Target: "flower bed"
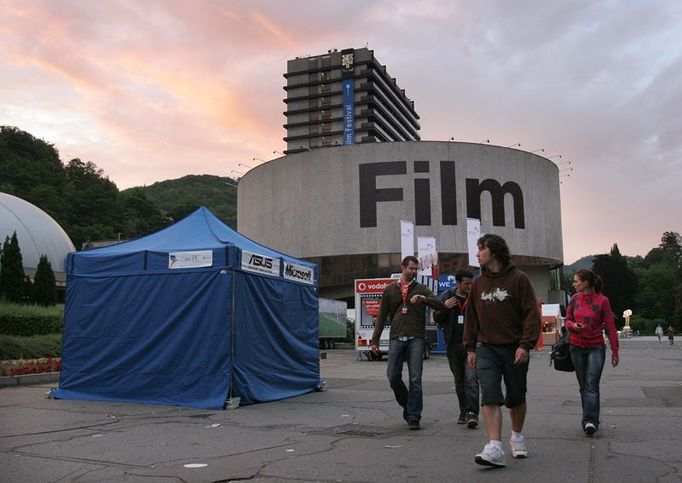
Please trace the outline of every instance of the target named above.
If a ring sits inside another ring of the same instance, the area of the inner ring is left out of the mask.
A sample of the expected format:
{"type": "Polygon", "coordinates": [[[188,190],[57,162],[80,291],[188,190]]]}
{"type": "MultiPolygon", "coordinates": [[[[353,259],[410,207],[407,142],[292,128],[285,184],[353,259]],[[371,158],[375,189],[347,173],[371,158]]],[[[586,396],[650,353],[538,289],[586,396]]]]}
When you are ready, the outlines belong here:
{"type": "Polygon", "coordinates": [[[61,365],[61,358],[52,358],[8,360],[0,361],[0,376],[17,376],[21,375],[56,372],[60,371],[61,365]]]}

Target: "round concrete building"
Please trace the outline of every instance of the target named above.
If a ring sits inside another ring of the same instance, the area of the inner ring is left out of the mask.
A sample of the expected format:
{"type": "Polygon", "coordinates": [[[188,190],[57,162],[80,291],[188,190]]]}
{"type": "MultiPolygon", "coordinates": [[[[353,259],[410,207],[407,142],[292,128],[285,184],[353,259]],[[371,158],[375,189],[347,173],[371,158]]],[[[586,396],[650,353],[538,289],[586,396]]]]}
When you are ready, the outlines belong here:
{"type": "Polygon", "coordinates": [[[240,179],[238,194],[238,227],[240,232],[268,246],[318,263],[320,267],[320,296],[350,300],[355,278],[385,277],[399,271],[401,247],[400,219],[414,222],[415,236],[435,236],[441,273],[451,273],[468,265],[467,218],[481,219],[481,233],[496,233],[508,240],[514,263],[530,276],[539,297],[546,302],[562,302],[552,271],[563,264],[559,168],[548,159],[525,151],[486,144],[414,141],[358,144],[310,150],[278,158],[255,167],[240,179]]]}

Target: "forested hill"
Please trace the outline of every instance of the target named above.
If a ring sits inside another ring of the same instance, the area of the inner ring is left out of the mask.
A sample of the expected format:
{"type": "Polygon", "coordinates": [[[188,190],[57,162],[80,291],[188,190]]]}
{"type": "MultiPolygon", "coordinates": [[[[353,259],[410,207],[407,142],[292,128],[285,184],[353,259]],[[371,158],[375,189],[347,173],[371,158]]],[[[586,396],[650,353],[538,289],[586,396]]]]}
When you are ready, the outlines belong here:
{"type": "Polygon", "coordinates": [[[121,191],[123,194],[137,192],[143,192],[146,198],[175,221],[179,220],[195,210],[200,206],[204,206],[214,213],[223,222],[236,229],[237,205],[237,192],[235,180],[228,177],[222,177],[210,175],[188,175],[178,179],[161,181],[145,187],[136,187],[121,191]]]}
{"type": "Polygon", "coordinates": [[[595,255],[587,255],[570,264],[565,266],[564,271],[567,271],[573,273],[579,269],[590,268],[592,267],[595,255]]]}
{"type": "Polygon", "coordinates": [[[88,242],[137,238],[157,231],[182,218],[203,204],[225,223],[234,228],[236,224],[236,181],[230,178],[206,175],[192,176],[156,183],[150,186],[132,188],[121,191],[95,163],[76,158],[63,162],[54,146],[15,127],[0,126],[0,191],[23,199],[35,205],[53,217],[67,233],[78,250],[88,242]]]}

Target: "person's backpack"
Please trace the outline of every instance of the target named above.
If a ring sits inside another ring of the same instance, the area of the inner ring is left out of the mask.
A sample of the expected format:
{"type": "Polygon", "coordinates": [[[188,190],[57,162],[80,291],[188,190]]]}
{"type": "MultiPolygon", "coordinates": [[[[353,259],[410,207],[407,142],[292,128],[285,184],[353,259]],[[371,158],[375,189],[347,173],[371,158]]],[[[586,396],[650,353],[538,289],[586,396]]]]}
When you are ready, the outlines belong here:
{"type": "Polygon", "coordinates": [[[566,372],[574,372],[575,370],[574,366],[570,357],[569,348],[569,333],[568,331],[558,339],[552,346],[550,353],[550,366],[553,365],[556,370],[566,372]]]}

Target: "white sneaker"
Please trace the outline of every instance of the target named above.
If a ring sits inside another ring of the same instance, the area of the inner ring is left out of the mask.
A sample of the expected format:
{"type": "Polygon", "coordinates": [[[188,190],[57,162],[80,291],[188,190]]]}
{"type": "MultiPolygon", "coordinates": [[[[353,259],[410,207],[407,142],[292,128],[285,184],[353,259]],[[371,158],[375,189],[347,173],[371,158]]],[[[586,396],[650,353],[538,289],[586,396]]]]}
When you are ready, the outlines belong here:
{"type": "Polygon", "coordinates": [[[484,448],[483,451],[475,456],[475,462],[480,465],[498,467],[502,467],[506,466],[504,452],[500,444],[487,443],[484,448]]]}
{"type": "Polygon", "coordinates": [[[519,435],[510,439],[510,444],[512,452],[512,456],[515,458],[526,458],[528,455],[527,447],[524,435],[519,435]]]}

